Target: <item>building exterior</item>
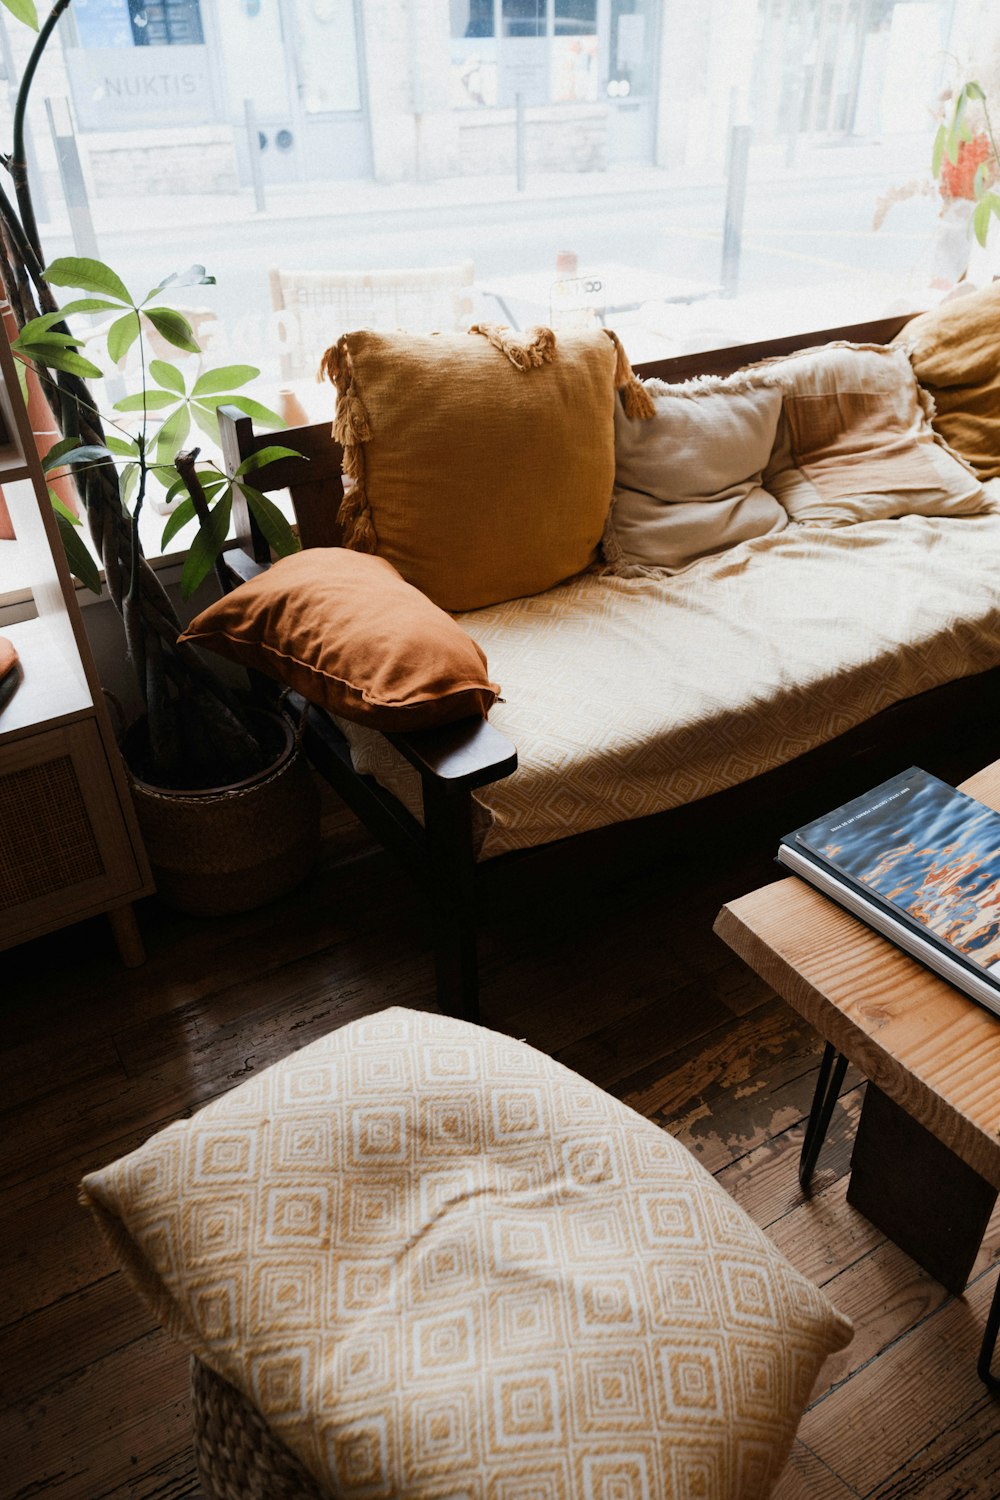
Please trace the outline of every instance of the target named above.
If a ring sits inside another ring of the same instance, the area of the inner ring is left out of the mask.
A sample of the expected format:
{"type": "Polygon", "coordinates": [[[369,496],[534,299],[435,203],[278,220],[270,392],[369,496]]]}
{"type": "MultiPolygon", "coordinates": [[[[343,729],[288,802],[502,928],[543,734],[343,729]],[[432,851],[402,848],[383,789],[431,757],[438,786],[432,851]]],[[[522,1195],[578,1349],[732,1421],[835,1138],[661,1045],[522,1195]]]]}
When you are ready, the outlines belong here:
{"type": "MultiPolygon", "coordinates": [[[[123,182],[142,182],[144,191],[232,192],[254,180],[292,182],[362,178],[391,182],[530,170],[585,173],[641,164],[666,168],[720,166],[731,122],[751,123],[756,140],[921,129],[939,85],[945,51],[987,19],[983,0],[670,0],[101,0],[74,0],[43,63],[33,115],[35,147],[43,164],[54,166],[42,100],[68,98],[89,194],[121,194],[123,182]]],[[[1,21],[8,76],[19,76],[32,37],[8,18],[1,21]]]]}

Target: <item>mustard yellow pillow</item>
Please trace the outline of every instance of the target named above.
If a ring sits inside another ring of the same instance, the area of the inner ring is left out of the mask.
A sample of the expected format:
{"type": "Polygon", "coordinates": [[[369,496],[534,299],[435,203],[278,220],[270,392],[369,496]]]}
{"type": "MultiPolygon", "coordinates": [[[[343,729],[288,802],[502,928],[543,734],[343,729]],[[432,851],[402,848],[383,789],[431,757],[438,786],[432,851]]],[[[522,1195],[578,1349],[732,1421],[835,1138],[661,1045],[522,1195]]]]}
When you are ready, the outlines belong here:
{"type": "Polygon", "coordinates": [[[465,334],[406,335],[364,331],[345,334],[325,357],[325,368],[339,391],[333,435],[345,448],[345,471],[351,480],[340,515],[346,546],[386,557],[408,581],[447,611],[465,611],[544,591],[594,563],[611,499],[614,471],[615,386],[626,387],[633,411],[649,407],[616,338],[603,330],[555,335],[537,328],[524,337],[484,324],[465,334]]]}
{"type": "Polygon", "coordinates": [[[315,548],[289,556],[203,610],[191,623],[180,639],[206,648],[292,687],[311,702],[376,729],[400,732],[474,716],[485,718],[500,689],[489,680],[484,652],[453,619],[404,581],[386,560],[335,548],[315,548]]]}
{"type": "Polygon", "coordinates": [[[1000,475],[1000,280],[946,303],[910,321],[894,341],[907,349],[917,378],[934,401],[933,427],[984,481],[1000,475]]]}

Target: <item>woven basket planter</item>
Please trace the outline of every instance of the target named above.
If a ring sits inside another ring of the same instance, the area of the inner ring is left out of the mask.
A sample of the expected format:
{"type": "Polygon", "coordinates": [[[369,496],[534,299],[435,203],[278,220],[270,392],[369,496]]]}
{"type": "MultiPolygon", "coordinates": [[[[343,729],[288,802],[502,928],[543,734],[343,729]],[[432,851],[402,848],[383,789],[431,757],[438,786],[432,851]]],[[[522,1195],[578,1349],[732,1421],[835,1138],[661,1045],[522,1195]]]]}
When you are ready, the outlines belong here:
{"type": "Polygon", "coordinates": [[[194,1448],[198,1472],[205,1500],[332,1500],[328,1491],[321,1489],[299,1460],[271,1430],[260,1413],[240,1393],[195,1357],[191,1362],[191,1384],[194,1448]]]}
{"type": "Polygon", "coordinates": [[[310,871],[319,851],[319,800],[308,765],[296,743],[292,729],[284,719],[274,719],[280,747],[273,765],[256,776],[232,786],[193,791],[174,791],[153,786],[129,772],[132,795],[158,893],[163,901],[178,910],[212,916],[251,910],[291,890],[310,871]]]}

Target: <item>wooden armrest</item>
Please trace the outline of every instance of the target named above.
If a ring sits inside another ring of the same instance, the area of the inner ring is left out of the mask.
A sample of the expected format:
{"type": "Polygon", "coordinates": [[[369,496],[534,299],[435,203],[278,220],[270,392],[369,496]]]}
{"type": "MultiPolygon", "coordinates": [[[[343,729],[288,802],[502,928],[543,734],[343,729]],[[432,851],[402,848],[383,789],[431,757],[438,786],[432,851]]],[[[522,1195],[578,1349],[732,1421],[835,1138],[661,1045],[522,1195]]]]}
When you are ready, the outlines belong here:
{"type": "Polygon", "coordinates": [[[517,751],[513,743],[483,719],[469,718],[449,724],[405,734],[391,733],[385,736],[424,778],[447,784],[448,789],[471,789],[498,781],[512,774],[517,767],[517,751]]]}
{"type": "MultiPolygon", "coordinates": [[[[514,744],[482,719],[470,718],[450,724],[406,734],[394,733],[384,735],[426,781],[434,782],[447,791],[470,790],[505,778],[517,768],[517,753],[514,744]]],[[[351,766],[351,758],[347,741],[327,711],[312,705],[308,713],[309,728],[327,750],[335,753],[345,765],[351,766]]],[[[296,692],[290,692],[287,701],[293,713],[299,718],[306,710],[306,701],[296,692]]]]}

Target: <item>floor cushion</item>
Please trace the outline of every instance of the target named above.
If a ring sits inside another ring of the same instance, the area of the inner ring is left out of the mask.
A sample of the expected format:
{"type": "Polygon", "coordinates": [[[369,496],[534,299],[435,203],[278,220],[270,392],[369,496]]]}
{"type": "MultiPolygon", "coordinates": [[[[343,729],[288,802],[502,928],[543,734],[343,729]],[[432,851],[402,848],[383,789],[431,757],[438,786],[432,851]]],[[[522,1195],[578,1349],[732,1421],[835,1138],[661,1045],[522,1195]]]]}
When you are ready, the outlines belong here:
{"type": "Polygon", "coordinates": [[[653,1124],[525,1043],[437,1014],[391,1009],[339,1029],[266,1070],[84,1182],[83,1197],[157,1317],[208,1366],[250,1400],[274,1432],[332,1495],[347,1497],[634,1500],[671,1494],[752,1500],[772,1492],[821,1363],[850,1338],[850,1326],[812,1283],[799,1274],[690,1154],[653,1124]]]}

